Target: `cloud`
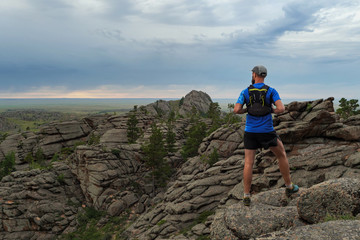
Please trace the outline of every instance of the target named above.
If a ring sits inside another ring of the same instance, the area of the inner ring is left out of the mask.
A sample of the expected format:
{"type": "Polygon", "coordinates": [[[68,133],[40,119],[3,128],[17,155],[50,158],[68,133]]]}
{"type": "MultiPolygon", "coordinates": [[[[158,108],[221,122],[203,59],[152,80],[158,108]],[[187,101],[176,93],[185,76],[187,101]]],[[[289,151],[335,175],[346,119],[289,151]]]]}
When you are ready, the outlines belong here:
{"type": "MultiPolygon", "coordinates": [[[[0,77],[4,92],[30,93],[30,90],[42,97],[46,85],[55,96],[93,96],[101,96],[100,91],[104,91],[104,95],[117,95],[110,88],[98,86],[120,86],[135,90],[137,86],[144,86],[141,92],[145,96],[152,94],[161,95],[160,89],[168,96],[177,92],[171,91],[171,86],[180,86],[190,91],[189,87],[208,89],[217,96],[238,95],[237,90],[246,87],[249,82],[249,70],[253,65],[262,64],[268,67],[270,82],[278,86],[289,81],[308,83],[320,81],[335,89],[338,78],[345,79],[351,84],[356,83],[351,74],[352,69],[356,69],[359,63],[360,28],[359,1],[322,1],[311,2],[303,0],[289,1],[201,0],[197,1],[183,0],[176,1],[154,0],[82,0],[76,1],[64,0],[42,1],[13,0],[0,2],[0,44],[0,77]],[[60,92],[53,91],[56,86],[63,86],[60,92]],[[163,86],[157,90],[154,86],[163,86]]],[[[114,87],[120,93],[138,95],[136,91],[127,91],[119,87],[114,87]]],[[[297,94],[291,87],[286,93],[297,94]]]]}

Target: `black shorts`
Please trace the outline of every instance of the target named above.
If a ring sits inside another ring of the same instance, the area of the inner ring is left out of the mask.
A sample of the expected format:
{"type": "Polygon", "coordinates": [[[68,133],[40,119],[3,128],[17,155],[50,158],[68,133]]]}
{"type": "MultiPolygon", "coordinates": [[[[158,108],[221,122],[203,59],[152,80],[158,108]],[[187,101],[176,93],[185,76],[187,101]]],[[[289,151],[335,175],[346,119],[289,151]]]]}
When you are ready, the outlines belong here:
{"type": "Polygon", "coordinates": [[[276,147],[277,145],[277,139],[280,139],[278,135],[277,135],[275,131],[267,133],[259,133],[245,132],[244,135],[244,143],[245,149],[249,149],[254,150],[261,148],[267,149],[270,147],[276,147]]]}

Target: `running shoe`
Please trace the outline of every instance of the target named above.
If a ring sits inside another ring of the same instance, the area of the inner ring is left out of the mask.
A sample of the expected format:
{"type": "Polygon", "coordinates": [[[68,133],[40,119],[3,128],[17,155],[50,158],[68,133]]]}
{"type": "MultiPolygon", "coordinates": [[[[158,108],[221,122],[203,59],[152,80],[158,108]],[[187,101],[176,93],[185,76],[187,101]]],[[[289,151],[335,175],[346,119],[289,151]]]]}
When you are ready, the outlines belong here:
{"type": "Polygon", "coordinates": [[[296,185],[292,183],[292,187],[293,185],[292,189],[286,188],[286,194],[288,197],[292,195],[294,193],[298,192],[299,190],[299,189],[298,185],[296,185]]]}
{"type": "Polygon", "coordinates": [[[244,197],[243,202],[245,206],[250,206],[251,201],[250,197],[244,197]]]}

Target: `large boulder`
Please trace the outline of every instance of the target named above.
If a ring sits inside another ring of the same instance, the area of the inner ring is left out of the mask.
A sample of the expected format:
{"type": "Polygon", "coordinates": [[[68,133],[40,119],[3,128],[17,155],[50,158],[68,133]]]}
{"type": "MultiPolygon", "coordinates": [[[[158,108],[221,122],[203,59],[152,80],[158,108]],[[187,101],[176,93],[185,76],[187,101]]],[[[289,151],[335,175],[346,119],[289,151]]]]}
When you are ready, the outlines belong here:
{"type": "Polygon", "coordinates": [[[287,240],[291,239],[304,240],[314,240],[337,239],[349,239],[353,240],[360,239],[360,220],[343,220],[341,221],[333,221],[312,225],[304,226],[293,229],[271,233],[265,234],[254,239],[258,240],[287,240]]]}
{"type": "Polygon", "coordinates": [[[355,216],[360,213],[360,179],[341,178],[327,181],[314,186],[305,191],[300,197],[298,204],[298,211],[301,218],[310,223],[317,223],[323,220],[328,216],[355,216]]]}
{"type": "Polygon", "coordinates": [[[298,218],[296,202],[300,194],[296,194],[290,198],[287,198],[284,193],[284,189],[276,189],[257,194],[252,197],[252,202],[250,207],[244,206],[242,202],[235,204],[229,206],[216,212],[215,218],[211,226],[211,233],[212,239],[247,239],[256,237],[263,234],[281,230],[285,230],[293,226],[300,226],[304,225],[298,218]]]}

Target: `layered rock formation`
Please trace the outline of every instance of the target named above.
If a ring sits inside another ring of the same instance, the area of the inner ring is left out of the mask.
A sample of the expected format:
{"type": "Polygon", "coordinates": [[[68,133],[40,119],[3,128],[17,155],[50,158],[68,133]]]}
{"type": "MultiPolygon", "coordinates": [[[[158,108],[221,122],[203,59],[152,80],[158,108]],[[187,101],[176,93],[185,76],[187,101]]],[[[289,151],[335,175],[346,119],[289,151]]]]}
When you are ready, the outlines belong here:
{"type": "MultiPolygon", "coordinates": [[[[144,164],[141,144],[147,142],[151,133],[150,126],[154,121],[164,134],[168,130],[166,124],[151,114],[136,113],[143,136],[134,144],[128,144],[126,133],[128,116],[94,116],[78,121],[51,124],[44,127],[39,134],[29,133],[10,135],[0,145],[0,161],[11,151],[16,152],[17,170],[0,181],[0,239],[52,239],[56,235],[73,231],[77,226],[76,215],[82,209],[81,205],[91,206],[112,216],[118,216],[128,209],[138,217],[124,232],[131,239],[194,239],[207,236],[216,239],[292,239],[295,233],[302,239],[310,239],[317,234],[324,234],[324,239],[339,238],[356,239],[359,235],[359,221],[338,221],[322,223],[328,215],[356,217],[360,211],[359,195],[360,163],[360,116],[354,116],[345,121],[340,121],[333,109],[333,98],[306,102],[294,102],[288,105],[285,113],[274,118],[274,125],[285,145],[290,164],[292,180],[300,186],[300,192],[289,199],[285,197],[281,175],[275,158],[269,150],[257,151],[252,184],[253,204],[249,209],[242,205],[242,174],[244,163],[243,135],[244,122],[223,126],[204,139],[198,150],[198,156],[183,161],[180,151],[191,123],[188,119],[178,119],[174,124],[177,151],[166,158],[176,170],[166,188],[154,191],[148,182],[149,170],[144,164]],[[81,141],[82,142],[64,162],[55,162],[52,169],[27,171],[28,164],[24,162],[25,155],[41,148],[47,158],[81,141]],[[210,166],[208,159],[215,148],[219,156],[219,161],[210,166]],[[331,233],[327,230],[333,227],[343,227],[343,231],[331,233]],[[93,145],[85,144],[95,136],[98,140],[93,145]],[[55,199],[58,204],[50,206],[55,199]]],[[[205,96],[197,102],[188,102],[189,96],[202,94],[192,92],[186,96],[182,106],[190,111],[194,106],[199,110],[205,111],[212,101],[205,96]]]]}
{"type": "Polygon", "coordinates": [[[17,171],[8,176],[4,177],[1,181],[0,190],[0,239],[53,239],[58,235],[62,233],[74,231],[77,224],[76,218],[79,208],[84,201],[82,192],[76,179],[71,172],[69,166],[63,163],[54,163],[52,169],[47,171],[38,169],[27,171],[17,171]]]}

